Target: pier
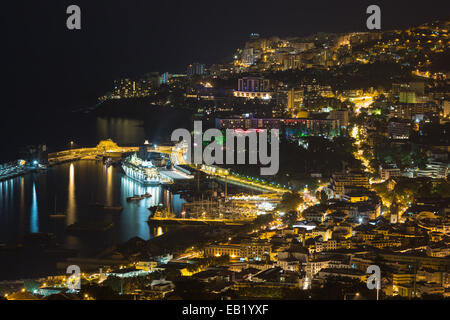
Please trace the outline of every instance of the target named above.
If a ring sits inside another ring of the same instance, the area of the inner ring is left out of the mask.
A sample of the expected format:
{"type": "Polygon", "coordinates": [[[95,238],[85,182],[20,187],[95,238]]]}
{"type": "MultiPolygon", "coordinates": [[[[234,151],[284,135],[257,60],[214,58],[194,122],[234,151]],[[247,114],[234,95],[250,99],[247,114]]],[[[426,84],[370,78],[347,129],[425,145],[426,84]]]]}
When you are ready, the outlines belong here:
{"type": "Polygon", "coordinates": [[[236,226],[243,225],[252,221],[253,220],[242,220],[240,221],[232,219],[211,219],[191,218],[159,217],[150,217],[148,221],[149,224],[166,225],[223,225],[236,226]]]}
{"type": "MultiPolygon", "coordinates": [[[[187,150],[178,144],[174,146],[155,146],[152,151],[169,155],[174,165],[174,169],[160,170],[161,175],[168,179],[179,180],[192,179],[190,171],[180,165],[184,165],[188,168],[191,167],[193,171],[200,170],[220,182],[233,184],[258,191],[268,193],[284,193],[290,191],[287,188],[280,186],[270,184],[261,180],[243,177],[232,174],[227,170],[219,167],[202,165],[201,167],[185,163],[183,153],[187,150]]],[[[140,151],[138,146],[119,146],[111,140],[103,140],[95,147],[78,148],[74,149],[64,150],[48,154],[48,165],[51,166],[67,162],[82,160],[95,160],[99,161],[107,158],[118,159],[122,159],[124,155],[140,151]]],[[[0,181],[5,180],[19,176],[38,170],[38,167],[24,166],[16,166],[15,170],[10,170],[0,169],[0,181]]]]}
{"type": "Polygon", "coordinates": [[[15,178],[29,173],[34,172],[41,170],[42,169],[38,166],[32,165],[27,165],[16,163],[9,163],[4,165],[0,165],[0,181],[3,181],[15,178]]]}
{"type": "MultiPolygon", "coordinates": [[[[114,158],[122,157],[123,154],[131,153],[140,151],[138,146],[125,146],[121,147],[111,140],[102,140],[96,147],[86,148],[80,148],[65,150],[48,154],[48,161],[49,165],[53,165],[66,162],[80,160],[98,160],[109,157],[114,158]]],[[[170,156],[173,147],[169,146],[155,146],[152,151],[155,152],[169,154],[170,156]]]]}

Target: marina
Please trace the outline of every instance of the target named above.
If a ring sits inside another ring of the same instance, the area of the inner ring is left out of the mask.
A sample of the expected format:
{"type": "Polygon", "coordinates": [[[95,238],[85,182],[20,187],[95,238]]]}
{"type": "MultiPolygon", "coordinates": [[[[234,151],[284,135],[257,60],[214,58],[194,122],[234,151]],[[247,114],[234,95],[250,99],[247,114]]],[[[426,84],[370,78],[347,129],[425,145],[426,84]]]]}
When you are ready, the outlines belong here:
{"type": "Polygon", "coordinates": [[[41,232],[51,232],[57,237],[57,241],[73,249],[78,249],[82,252],[90,246],[94,248],[98,245],[84,245],[85,239],[66,235],[66,227],[77,222],[95,220],[114,222],[114,227],[109,230],[115,232],[100,237],[98,247],[108,244],[120,243],[136,236],[146,240],[152,237],[153,231],[146,222],[149,214],[148,208],[162,204],[178,214],[181,212],[183,201],[179,195],[173,194],[162,186],[145,186],[123,174],[120,167],[107,166],[100,162],[87,160],[61,164],[51,168],[45,175],[37,174],[31,174],[0,182],[0,233],[1,237],[0,242],[8,244],[20,244],[26,234],[41,232]],[[136,195],[142,196],[141,200],[128,202],[127,198],[136,195]],[[56,181],[58,188],[52,186],[56,181]],[[55,198],[58,199],[55,207],[55,198]]]}

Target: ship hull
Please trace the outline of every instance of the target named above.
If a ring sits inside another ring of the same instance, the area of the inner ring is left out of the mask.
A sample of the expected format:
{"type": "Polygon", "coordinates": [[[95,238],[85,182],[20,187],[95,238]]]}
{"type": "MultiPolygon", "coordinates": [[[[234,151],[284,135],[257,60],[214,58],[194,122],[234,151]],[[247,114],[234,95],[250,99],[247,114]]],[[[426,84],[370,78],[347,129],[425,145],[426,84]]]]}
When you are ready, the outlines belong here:
{"type": "Polygon", "coordinates": [[[122,168],[126,175],[130,178],[144,185],[149,186],[157,186],[157,185],[173,183],[173,179],[164,176],[159,173],[160,168],[156,167],[147,161],[144,161],[138,157],[135,154],[125,159],[122,163],[122,168]]]}
{"type": "Polygon", "coordinates": [[[124,164],[122,166],[123,170],[127,177],[128,177],[144,185],[149,186],[156,186],[161,184],[161,181],[159,180],[148,179],[145,175],[141,174],[139,174],[139,171],[135,168],[131,166],[124,164]]]}

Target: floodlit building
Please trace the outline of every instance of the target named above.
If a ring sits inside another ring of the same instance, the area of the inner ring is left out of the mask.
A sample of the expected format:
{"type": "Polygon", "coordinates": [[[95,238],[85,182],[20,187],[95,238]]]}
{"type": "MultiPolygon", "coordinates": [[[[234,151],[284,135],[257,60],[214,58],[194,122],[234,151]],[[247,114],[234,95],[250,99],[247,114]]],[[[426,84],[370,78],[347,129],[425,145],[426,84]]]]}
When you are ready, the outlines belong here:
{"type": "Polygon", "coordinates": [[[215,245],[211,245],[207,246],[204,250],[204,255],[207,256],[220,256],[227,255],[231,257],[241,257],[241,249],[240,245],[232,244],[217,244],[215,245]]]}
{"type": "Polygon", "coordinates": [[[411,127],[411,125],[410,121],[406,120],[397,119],[395,120],[393,119],[389,121],[388,126],[388,134],[389,138],[396,140],[401,139],[409,139],[411,127]]]}
{"type": "Polygon", "coordinates": [[[197,62],[194,63],[189,65],[187,69],[187,75],[190,77],[197,75],[202,75],[206,74],[205,67],[205,65],[197,62]]]}
{"type": "Polygon", "coordinates": [[[423,114],[431,112],[438,112],[437,108],[434,104],[426,103],[401,103],[391,107],[389,114],[389,118],[398,118],[402,119],[411,120],[414,116],[423,114]]]}
{"type": "Polygon", "coordinates": [[[299,111],[302,106],[303,102],[304,94],[304,90],[302,89],[298,89],[292,88],[287,92],[288,102],[288,110],[292,113],[299,111]]]}
{"type": "Polygon", "coordinates": [[[345,194],[345,188],[360,187],[369,188],[370,184],[369,183],[369,179],[367,174],[360,172],[349,172],[347,173],[334,173],[331,178],[330,184],[335,197],[340,198],[345,194]]]}
{"type": "Polygon", "coordinates": [[[349,111],[347,110],[332,110],[329,115],[328,118],[330,119],[339,120],[339,124],[340,126],[347,127],[349,123],[349,111]]]}
{"type": "Polygon", "coordinates": [[[258,98],[258,99],[267,100],[271,99],[273,94],[272,90],[270,90],[270,85],[269,80],[265,79],[261,77],[244,77],[239,79],[238,80],[238,90],[233,93],[235,97],[251,99],[258,98]]]}
{"type": "Polygon", "coordinates": [[[402,174],[400,169],[393,165],[392,166],[380,165],[379,170],[381,179],[386,180],[390,179],[388,178],[393,178],[401,176],[402,174]]]}
{"type": "Polygon", "coordinates": [[[258,260],[262,260],[264,256],[270,257],[272,252],[271,245],[267,242],[244,242],[240,244],[216,244],[207,246],[204,250],[205,256],[217,256],[215,257],[226,255],[230,256],[232,258],[240,258],[258,260]]]}

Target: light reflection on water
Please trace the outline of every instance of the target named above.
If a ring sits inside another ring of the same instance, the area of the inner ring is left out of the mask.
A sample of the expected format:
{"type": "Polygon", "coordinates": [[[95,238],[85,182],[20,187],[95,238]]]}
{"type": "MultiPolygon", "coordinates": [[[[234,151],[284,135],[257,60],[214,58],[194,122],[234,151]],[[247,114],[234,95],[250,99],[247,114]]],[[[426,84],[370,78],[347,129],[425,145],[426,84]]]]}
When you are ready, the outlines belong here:
{"type": "Polygon", "coordinates": [[[96,120],[96,125],[97,135],[99,139],[106,139],[110,138],[116,142],[120,145],[133,145],[137,143],[142,143],[146,139],[145,137],[144,122],[141,120],[130,119],[124,118],[104,118],[98,117],[96,120]]]}
{"type": "MultiPolygon", "coordinates": [[[[25,192],[25,182],[23,177],[21,177],[20,180],[20,203],[19,216],[18,233],[18,237],[21,238],[23,237],[25,231],[24,226],[25,228],[25,218],[26,214],[25,209],[26,211],[25,192]]],[[[0,192],[0,199],[1,197],[1,190],[0,192]]],[[[1,188],[1,183],[0,186],[1,188]]]]}
{"type": "Polygon", "coordinates": [[[177,195],[173,195],[166,189],[160,186],[144,186],[136,181],[125,176],[119,167],[107,167],[100,162],[90,161],[77,161],[77,162],[62,164],[49,169],[46,173],[28,175],[6,181],[0,182],[0,242],[11,244],[21,243],[24,233],[43,232],[50,232],[56,235],[58,243],[64,244],[66,248],[77,249],[81,251],[103,248],[115,244],[122,243],[136,236],[146,240],[167,231],[163,228],[150,228],[146,221],[150,213],[149,207],[162,203],[176,213],[180,213],[183,200],[177,195]],[[66,232],[66,226],[76,222],[95,221],[114,222],[114,227],[107,231],[90,235],[73,235],[66,232]],[[107,212],[90,205],[95,202],[107,205],[123,206],[123,212],[107,212]],[[150,193],[152,196],[137,202],[127,202],[126,198],[138,194],[150,193]],[[65,218],[53,219],[48,216],[56,212],[58,214],[65,213],[65,218]]]}
{"type": "Polygon", "coordinates": [[[75,170],[74,165],[75,164],[71,163],[69,169],[69,179],[68,190],[67,211],[67,216],[66,225],[70,225],[76,222],[76,206],[75,185],[75,170]]]}
{"type": "Polygon", "coordinates": [[[30,215],[30,233],[35,233],[39,232],[39,228],[38,215],[39,217],[38,210],[37,197],[36,190],[36,186],[34,182],[33,181],[32,194],[31,212],[30,215]]]}

